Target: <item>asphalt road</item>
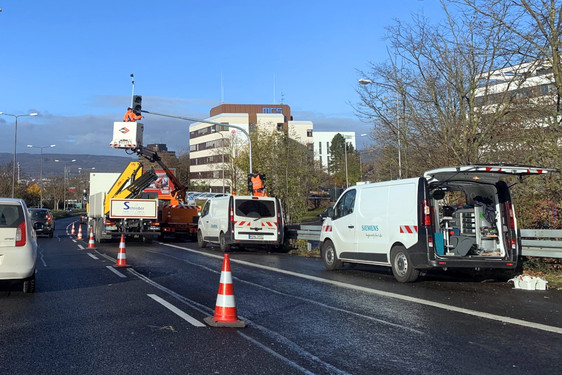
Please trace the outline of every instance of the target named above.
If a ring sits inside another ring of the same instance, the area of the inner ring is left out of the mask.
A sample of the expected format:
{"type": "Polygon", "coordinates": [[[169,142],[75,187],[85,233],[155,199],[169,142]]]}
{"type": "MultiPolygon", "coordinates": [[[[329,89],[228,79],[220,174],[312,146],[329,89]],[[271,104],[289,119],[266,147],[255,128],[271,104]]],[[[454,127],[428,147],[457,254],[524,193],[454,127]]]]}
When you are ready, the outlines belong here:
{"type": "Polygon", "coordinates": [[[21,294],[18,286],[0,282],[0,372],[12,374],[91,374],[110,373],[129,374],[429,374],[499,374],[558,373],[562,340],[562,292],[554,290],[540,291],[513,290],[511,284],[482,277],[445,273],[430,273],[413,284],[398,284],[387,269],[374,267],[349,267],[337,272],[326,272],[320,260],[284,254],[269,254],[259,250],[233,251],[230,256],[238,317],[248,323],[247,328],[214,328],[204,324],[203,319],[214,314],[223,257],[217,247],[200,250],[195,243],[170,241],[147,244],[131,241],[126,242],[127,269],[114,269],[118,248],[118,242],[100,244],[95,252],[87,249],[87,240],[77,241],[67,235],[70,219],[58,220],[54,239],[40,238],[36,294],[21,294]]]}

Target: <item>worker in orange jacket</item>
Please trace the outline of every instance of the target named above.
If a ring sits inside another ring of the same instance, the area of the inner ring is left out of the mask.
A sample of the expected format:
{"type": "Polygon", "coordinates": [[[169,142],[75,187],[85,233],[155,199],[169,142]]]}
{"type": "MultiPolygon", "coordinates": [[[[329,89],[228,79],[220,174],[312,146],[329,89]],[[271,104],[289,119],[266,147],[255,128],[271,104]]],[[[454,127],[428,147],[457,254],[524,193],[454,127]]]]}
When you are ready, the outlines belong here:
{"type": "Polygon", "coordinates": [[[128,107],[127,111],[124,116],[124,122],[134,122],[139,120],[143,117],[139,115],[138,115],[133,112],[131,107],[128,107]]]}
{"type": "Polygon", "coordinates": [[[259,174],[255,174],[251,177],[252,189],[253,187],[254,196],[263,196],[264,194],[264,184],[259,174]]]}

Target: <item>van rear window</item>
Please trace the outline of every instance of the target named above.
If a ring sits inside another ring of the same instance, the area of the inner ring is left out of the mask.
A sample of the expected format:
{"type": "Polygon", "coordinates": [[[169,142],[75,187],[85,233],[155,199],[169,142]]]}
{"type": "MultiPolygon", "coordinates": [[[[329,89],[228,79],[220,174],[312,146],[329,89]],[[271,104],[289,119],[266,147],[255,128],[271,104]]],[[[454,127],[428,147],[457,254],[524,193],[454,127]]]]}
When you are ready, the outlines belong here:
{"type": "Polygon", "coordinates": [[[21,205],[16,205],[0,204],[0,227],[7,228],[17,228],[25,219],[21,205]]]}
{"type": "Polygon", "coordinates": [[[235,203],[236,216],[242,216],[256,218],[271,217],[275,217],[275,206],[274,201],[269,200],[267,201],[262,201],[253,199],[243,200],[237,199],[235,203]]]}

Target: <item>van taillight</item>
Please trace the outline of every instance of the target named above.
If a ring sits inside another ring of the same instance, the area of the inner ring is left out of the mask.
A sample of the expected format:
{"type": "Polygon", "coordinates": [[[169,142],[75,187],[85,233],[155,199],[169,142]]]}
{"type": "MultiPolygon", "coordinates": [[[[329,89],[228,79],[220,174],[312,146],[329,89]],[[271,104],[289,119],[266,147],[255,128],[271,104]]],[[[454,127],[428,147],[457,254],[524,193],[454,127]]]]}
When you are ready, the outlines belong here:
{"type": "Polygon", "coordinates": [[[234,213],[233,202],[234,201],[230,200],[229,207],[229,223],[230,231],[233,232],[234,232],[234,213]]]}
{"type": "Polygon", "coordinates": [[[433,236],[429,235],[428,235],[427,239],[428,245],[429,248],[433,248],[434,247],[433,240],[433,236]]]}
{"type": "Polygon", "coordinates": [[[430,201],[428,200],[424,200],[422,204],[422,225],[425,226],[431,226],[432,224],[431,210],[430,201]]]}
{"type": "Polygon", "coordinates": [[[511,202],[507,202],[505,203],[507,218],[507,223],[508,229],[515,229],[515,220],[513,208],[511,202]]]}
{"type": "Polygon", "coordinates": [[[24,220],[17,228],[16,231],[16,246],[24,246],[26,243],[26,224],[24,220]]]}

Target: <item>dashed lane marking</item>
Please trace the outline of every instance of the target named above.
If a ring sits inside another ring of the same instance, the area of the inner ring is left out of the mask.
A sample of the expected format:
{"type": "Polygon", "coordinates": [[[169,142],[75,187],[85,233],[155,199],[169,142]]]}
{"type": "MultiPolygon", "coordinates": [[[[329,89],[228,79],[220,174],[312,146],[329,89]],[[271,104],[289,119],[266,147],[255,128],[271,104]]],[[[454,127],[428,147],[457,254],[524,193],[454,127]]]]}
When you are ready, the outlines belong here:
{"type": "Polygon", "coordinates": [[[189,323],[196,327],[207,327],[202,323],[189,315],[175,306],[169,303],[158,296],[153,294],[147,294],[147,297],[148,296],[168,309],[185,320],[189,323]]]}
{"type": "Polygon", "coordinates": [[[127,276],[122,273],[118,271],[112,266],[106,266],[106,268],[107,268],[111,271],[117,275],[122,278],[127,278],[127,276]]]}

